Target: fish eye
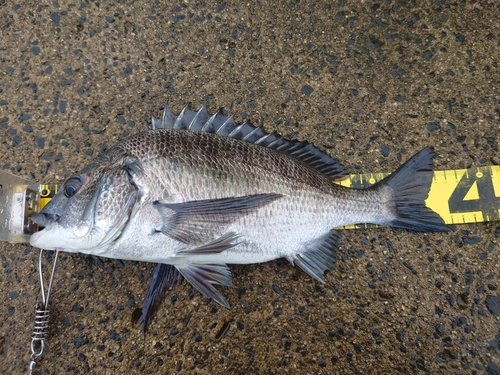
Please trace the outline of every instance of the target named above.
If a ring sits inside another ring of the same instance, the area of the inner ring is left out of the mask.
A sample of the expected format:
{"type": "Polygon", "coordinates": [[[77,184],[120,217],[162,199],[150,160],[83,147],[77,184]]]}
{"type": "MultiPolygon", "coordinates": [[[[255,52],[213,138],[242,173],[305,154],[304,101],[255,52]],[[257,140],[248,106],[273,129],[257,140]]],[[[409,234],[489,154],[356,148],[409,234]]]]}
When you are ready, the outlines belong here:
{"type": "Polygon", "coordinates": [[[65,182],[64,187],[64,193],[67,198],[71,197],[75,195],[83,185],[83,181],[81,177],[79,176],[75,176],[70,178],[65,182]]]}

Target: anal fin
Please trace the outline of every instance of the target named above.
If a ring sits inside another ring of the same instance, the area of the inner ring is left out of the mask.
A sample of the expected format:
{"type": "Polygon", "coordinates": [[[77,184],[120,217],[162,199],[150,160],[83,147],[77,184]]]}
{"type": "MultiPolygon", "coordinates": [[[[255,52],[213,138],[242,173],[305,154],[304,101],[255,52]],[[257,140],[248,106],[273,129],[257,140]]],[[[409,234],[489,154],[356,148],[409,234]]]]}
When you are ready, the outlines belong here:
{"type": "Polygon", "coordinates": [[[338,244],[340,240],[340,236],[337,231],[332,230],[326,235],[311,243],[304,252],[288,259],[292,264],[296,264],[309,275],[320,282],[324,283],[324,279],[323,276],[325,271],[332,270],[336,267],[337,259],[337,252],[338,244]]]}
{"type": "Polygon", "coordinates": [[[231,272],[225,264],[216,265],[204,264],[188,264],[190,265],[175,266],[182,275],[189,282],[200,292],[205,296],[211,298],[223,306],[229,309],[229,304],[225,298],[217,291],[213,285],[232,286],[232,281],[231,272]]]}

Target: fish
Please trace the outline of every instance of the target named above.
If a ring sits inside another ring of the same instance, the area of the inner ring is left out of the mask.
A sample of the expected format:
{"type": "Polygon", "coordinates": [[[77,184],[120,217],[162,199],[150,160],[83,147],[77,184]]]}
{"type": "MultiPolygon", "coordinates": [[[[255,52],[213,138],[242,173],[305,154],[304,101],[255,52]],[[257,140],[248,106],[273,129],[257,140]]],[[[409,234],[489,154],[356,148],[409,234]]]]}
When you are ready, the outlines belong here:
{"type": "Polygon", "coordinates": [[[89,254],[104,257],[157,263],[150,282],[141,318],[144,333],[167,291],[184,279],[205,296],[228,308],[229,304],[215,286],[234,286],[228,264],[253,264],[284,258],[321,283],[325,282],[324,273],[335,269],[340,236],[336,228],[350,224],[369,223],[415,231],[449,231],[440,216],[425,205],[431,184],[434,153],[431,148],[424,148],[382,181],[364,189],[345,188],[334,182],[347,177],[347,171],[339,161],[307,141],[291,140],[246,122],[239,123],[221,110],[211,116],[205,105],[194,111],[187,104],[178,115],[165,105],[161,119],[152,118],[150,129],[124,139],[100,155],[78,173],[68,178],[54,197],[32,220],[43,229],[31,235],[30,244],[41,249],[89,254]]]}

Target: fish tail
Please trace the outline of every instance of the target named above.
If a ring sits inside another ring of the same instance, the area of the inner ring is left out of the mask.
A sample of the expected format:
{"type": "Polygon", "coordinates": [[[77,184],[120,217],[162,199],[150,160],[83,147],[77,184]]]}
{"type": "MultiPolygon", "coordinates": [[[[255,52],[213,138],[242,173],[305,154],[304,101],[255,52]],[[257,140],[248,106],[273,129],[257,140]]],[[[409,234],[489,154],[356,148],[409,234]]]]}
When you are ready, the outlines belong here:
{"type": "Polygon", "coordinates": [[[393,227],[401,228],[416,231],[448,231],[449,229],[441,217],[435,212],[426,206],[425,201],[428,196],[432,180],[432,162],[435,155],[431,148],[425,148],[411,158],[394,172],[379,183],[381,189],[389,189],[392,195],[389,206],[391,220],[386,224],[393,227]]]}

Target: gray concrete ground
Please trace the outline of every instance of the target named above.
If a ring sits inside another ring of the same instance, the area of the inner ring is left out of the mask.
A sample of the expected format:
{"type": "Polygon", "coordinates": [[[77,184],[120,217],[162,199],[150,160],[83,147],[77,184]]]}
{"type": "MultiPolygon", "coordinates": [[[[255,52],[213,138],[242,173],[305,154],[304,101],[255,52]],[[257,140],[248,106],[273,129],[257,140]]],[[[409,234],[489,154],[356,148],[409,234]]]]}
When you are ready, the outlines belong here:
{"type": "MultiPolygon", "coordinates": [[[[194,109],[206,102],[212,112],[222,106],[236,116],[293,138],[307,139],[343,161],[351,172],[392,171],[412,154],[431,144],[437,152],[436,169],[451,169],[498,164],[500,30],[497,1],[229,1],[63,1],[40,2],[0,0],[0,156],[2,169],[38,182],[60,182],[124,136],[144,130],[152,114],[158,117],[166,100],[177,111],[190,101],[194,109]]],[[[238,289],[220,288],[233,308],[229,311],[203,297],[185,282],[169,294],[146,336],[131,322],[142,304],[153,265],[62,253],[56,277],[47,350],[37,364],[38,373],[149,374],[298,374],[410,374],[498,374],[500,365],[499,264],[499,223],[454,226],[452,233],[426,234],[387,229],[343,232],[338,269],[328,274],[323,286],[283,260],[263,264],[231,267],[238,289]]],[[[25,245],[1,244],[0,367],[5,374],[27,373],[34,306],[39,297],[37,250],[25,245]]]]}

